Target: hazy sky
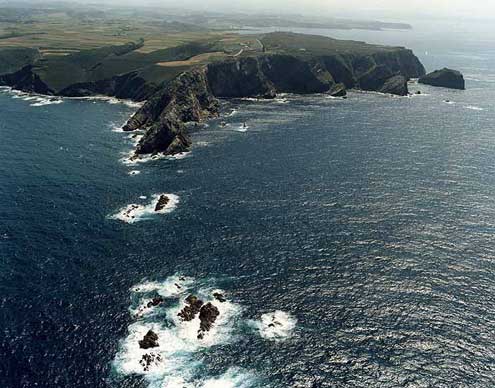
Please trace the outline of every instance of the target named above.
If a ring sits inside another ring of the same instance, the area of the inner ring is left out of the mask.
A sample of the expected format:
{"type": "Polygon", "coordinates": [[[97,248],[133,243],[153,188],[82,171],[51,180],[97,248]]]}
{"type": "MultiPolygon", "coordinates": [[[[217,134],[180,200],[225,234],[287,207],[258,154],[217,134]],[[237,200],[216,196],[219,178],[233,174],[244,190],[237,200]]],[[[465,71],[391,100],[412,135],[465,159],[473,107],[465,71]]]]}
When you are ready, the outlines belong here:
{"type": "MultiPolygon", "coordinates": [[[[213,11],[247,11],[256,12],[265,10],[277,13],[296,13],[346,17],[382,19],[387,18],[409,20],[424,16],[443,18],[447,17],[461,19],[481,18],[486,19],[495,19],[495,0],[60,0],[64,1],[73,1],[83,4],[111,3],[121,5],[132,5],[141,6],[145,4],[151,4],[174,8],[191,8],[200,11],[204,10],[213,11]]],[[[0,3],[14,4],[17,0],[0,0],[0,3]]],[[[26,0],[33,2],[45,2],[51,0],[26,0]]]]}
{"type": "MultiPolygon", "coordinates": [[[[182,5],[199,9],[217,9],[221,8],[225,10],[260,10],[264,9],[291,12],[322,14],[335,14],[351,16],[355,15],[360,17],[367,16],[375,17],[380,15],[404,17],[417,15],[450,16],[469,18],[476,17],[495,18],[495,0],[489,0],[180,0],[151,0],[156,3],[174,6],[182,5]]],[[[141,2],[144,0],[123,0],[127,1],[137,1],[141,2]]],[[[122,0],[112,0],[120,3],[122,0]]]]}

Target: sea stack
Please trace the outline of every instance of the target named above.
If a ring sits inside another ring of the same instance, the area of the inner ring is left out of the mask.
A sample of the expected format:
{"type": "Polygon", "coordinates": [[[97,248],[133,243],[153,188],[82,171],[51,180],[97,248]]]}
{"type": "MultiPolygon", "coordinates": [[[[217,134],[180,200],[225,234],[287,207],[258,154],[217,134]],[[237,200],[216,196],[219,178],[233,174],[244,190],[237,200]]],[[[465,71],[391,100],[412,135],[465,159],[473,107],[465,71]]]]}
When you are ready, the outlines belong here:
{"type": "Polygon", "coordinates": [[[161,195],[159,198],[157,203],[155,207],[155,212],[158,212],[164,210],[170,201],[170,198],[166,195],[161,195]]]}
{"type": "Polygon", "coordinates": [[[418,82],[422,84],[439,87],[443,87],[452,89],[465,90],[465,81],[463,75],[458,71],[446,68],[439,70],[437,70],[424,76],[420,78],[418,82]]]}

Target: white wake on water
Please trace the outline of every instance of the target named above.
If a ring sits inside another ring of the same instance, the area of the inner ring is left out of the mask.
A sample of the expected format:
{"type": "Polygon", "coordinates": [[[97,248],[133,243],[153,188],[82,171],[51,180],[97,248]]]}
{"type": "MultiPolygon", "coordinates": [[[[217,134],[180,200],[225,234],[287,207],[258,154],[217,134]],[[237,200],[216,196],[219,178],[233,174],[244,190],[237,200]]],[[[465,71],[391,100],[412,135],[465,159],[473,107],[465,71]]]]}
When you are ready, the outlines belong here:
{"type": "Polygon", "coordinates": [[[465,108],[470,110],[479,111],[483,111],[484,109],[480,107],[474,106],[466,106],[465,108]]]}

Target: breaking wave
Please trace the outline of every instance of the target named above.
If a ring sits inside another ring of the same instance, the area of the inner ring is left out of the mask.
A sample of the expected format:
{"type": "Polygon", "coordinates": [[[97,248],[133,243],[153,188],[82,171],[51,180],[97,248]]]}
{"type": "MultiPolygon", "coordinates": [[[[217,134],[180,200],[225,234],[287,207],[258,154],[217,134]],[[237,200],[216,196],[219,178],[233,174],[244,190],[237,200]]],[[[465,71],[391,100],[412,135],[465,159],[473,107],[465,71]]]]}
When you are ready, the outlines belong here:
{"type": "Polygon", "coordinates": [[[151,219],[158,214],[168,214],[175,210],[179,202],[179,196],[172,194],[154,194],[151,202],[147,204],[131,204],[121,209],[110,218],[122,221],[130,224],[151,219]],[[160,209],[156,210],[161,197],[165,197],[168,198],[168,202],[160,209]]]}
{"type": "Polygon", "coordinates": [[[194,279],[178,275],[174,275],[162,282],[145,282],[132,287],[129,311],[135,322],[128,327],[128,336],[121,341],[118,352],[113,362],[113,369],[120,378],[132,375],[142,375],[150,388],[251,388],[256,380],[255,374],[237,368],[230,368],[218,376],[203,376],[202,371],[203,362],[200,352],[235,341],[234,328],[242,310],[240,305],[218,296],[224,292],[197,283],[194,279]],[[198,316],[190,321],[184,321],[177,315],[186,305],[186,297],[192,293],[206,303],[210,302],[217,308],[220,314],[210,330],[201,338],[197,337],[200,323],[198,316]],[[143,349],[139,343],[151,331],[155,334],[157,343],[151,348],[143,349]]]}
{"type": "Polygon", "coordinates": [[[297,320],[288,313],[281,311],[275,311],[275,312],[263,314],[259,321],[251,321],[251,325],[256,329],[263,338],[276,341],[285,340],[291,336],[297,324],[297,320]]]}

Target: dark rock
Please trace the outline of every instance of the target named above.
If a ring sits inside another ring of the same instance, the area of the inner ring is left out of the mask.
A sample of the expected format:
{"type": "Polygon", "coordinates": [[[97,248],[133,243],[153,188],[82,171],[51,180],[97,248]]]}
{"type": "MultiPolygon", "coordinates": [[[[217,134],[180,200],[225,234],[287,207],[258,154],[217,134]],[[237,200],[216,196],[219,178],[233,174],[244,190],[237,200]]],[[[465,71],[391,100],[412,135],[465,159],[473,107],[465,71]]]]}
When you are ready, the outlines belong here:
{"type": "Polygon", "coordinates": [[[130,73],[92,82],[78,83],[69,86],[56,93],[62,96],[71,97],[82,97],[98,95],[104,95],[114,97],[121,99],[131,99],[135,101],[143,101],[149,98],[159,90],[158,86],[150,83],[138,75],[138,72],[130,72],[130,73]]]}
{"type": "Polygon", "coordinates": [[[154,298],[149,302],[148,302],[147,306],[148,308],[155,307],[159,305],[164,302],[164,299],[161,297],[156,297],[158,298],[154,298]]]}
{"type": "Polygon", "coordinates": [[[417,95],[421,95],[422,93],[422,92],[418,90],[416,93],[417,95]]]}
{"type": "Polygon", "coordinates": [[[152,353],[150,354],[145,354],[143,355],[141,360],[139,361],[141,366],[143,366],[143,371],[149,371],[150,366],[153,364],[158,364],[162,359],[161,355],[152,353]]]}
{"type": "Polygon", "coordinates": [[[465,81],[463,75],[458,71],[445,68],[444,69],[435,71],[424,76],[419,79],[419,83],[438,87],[442,87],[461,90],[465,90],[465,81]]]}
{"type": "Polygon", "coordinates": [[[190,321],[194,319],[195,317],[200,311],[204,303],[204,302],[199,299],[195,296],[194,295],[190,295],[185,299],[186,305],[178,314],[182,321],[190,321]]]}
{"type": "Polygon", "coordinates": [[[408,87],[407,80],[404,76],[400,75],[396,75],[386,80],[382,87],[378,91],[382,93],[392,94],[400,96],[408,96],[408,87]]]}
{"type": "Polygon", "coordinates": [[[153,348],[159,346],[158,342],[158,335],[151,330],[149,330],[147,334],[144,336],[143,340],[140,340],[139,343],[140,348],[145,349],[153,348]]]}
{"type": "Polygon", "coordinates": [[[38,75],[33,72],[33,65],[29,65],[24,67],[20,70],[14,73],[0,76],[0,85],[6,85],[18,90],[26,92],[31,92],[46,95],[53,95],[56,93],[49,86],[44,83],[38,75]]]}
{"type": "Polygon", "coordinates": [[[265,98],[274,98],[276,95],[276,90],[274,85],[267,77],[262,70],[259,58],[249,57],[247,58],[240,58],[212,64],[208,65],[206,75],[207,73],[208,83],[214,96],[218,97],[227,98],[256,97],[265,98]]]}
{"type": "Polygon", "coordinates": [[[328,94],[333,97],[345,97],[347,94],[347,90],[344,84],[343,83],[340,83],[336,84],[329,90],[328,94]]]}
{"type": "Polygon", "coordinates": [[[228,300],[222,295],[224,294],[218,293],[214,293],[213,295],[216,300],[222,303],[226,302],[228,300]]]}
{"type": "Polygon", "coordinates": [[[161,91],[152,97],[128,122],[123,128],[126,132],[141,128],[147,129],[136,150],[136,154],[151,154],[155,152],[161,152],[172,155],[189,150],[191,142],[187,133],[186,122],[200,122],[218,115],[219,109],[219,102],[212,94],[207,81],[205,68],[200,68],[183,73],[171,82],[161,91]]]}
{"type": "Polygon", "coordinates": [[[198,333],[198,339],[202,339],[204,337],[204,333],[209,331],[219,315],[220,315],[218,308],[211,303],[207,303],[201,307],[199,317],[200,321],[200,329],[198,333]]]}
{"type": "Polygon", "coordinates": [[[146,132],[136,148],[136,154],[152,154],[156,152],[175,154],[188,151],[191,145],[189,130],[195,127],[184,125],[189,122],[197,123],[219,115],[219,102],[216,98],[238,98],[242,97],[273,98],[279,93],[292,93],[303,94],[328,92],[332,95],[344,97],[346,88],[358,87],[366,90],[405,95],[404,85],[398,75],[407,79],[420,77],[425,74],[424,68],[412,51],[401,48],[386,49],[373,46],[368,47],[369,51],[336,52],[330,48],[334,42],[328,38],[290,33],[267,34],[271,38],[280,35],[275,41],[281,43],[282,47],[278,47],[270,54],[229,58],[186,71],[162,86],[128,122],[123,128],[126,132],[143,128],[146,132]],[[300,48],[298,41],[302,39],[305,44],[315,41],[319,49],[313,52],[293,53],[294,46],[300,48]],[[286,44],[287,51],[283,51],[286,44]]]}
{"type": "Polygon", "coordinates": [[[406,96],[408,92],[407,78],[402,75],[393,74],[392,70],[388,67],[384,65],[376,66],[361,76],[359,80],[360,85],[363,90],[374,91],[402,96],[406,96]]]}
{"type": "Polygon", "coordinates": [[[158,212],[164,210],[167,205],[170,201],[170,199],[169,197],[165,195],[161,195],[159,198],[157,203],[155,207],[155,212],[158,212]]]}

